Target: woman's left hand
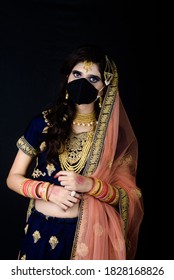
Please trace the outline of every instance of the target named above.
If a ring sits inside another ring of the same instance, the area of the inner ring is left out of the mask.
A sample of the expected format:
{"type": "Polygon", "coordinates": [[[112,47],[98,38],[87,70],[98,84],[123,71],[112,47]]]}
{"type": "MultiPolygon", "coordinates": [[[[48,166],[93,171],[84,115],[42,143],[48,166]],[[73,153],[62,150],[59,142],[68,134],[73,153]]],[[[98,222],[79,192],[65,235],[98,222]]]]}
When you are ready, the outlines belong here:
{"type": "Polygon", "coordinates": [[[61,186],[63,186],[68,190],[72,191],[76,191],[80,193],[86,193],[90,191],[93,185],[93,179],[90,178],[76,173],[73,171],[59,171],[54,177],[54,178],[58,178],[58,182],[59,181],[61,186]]]}

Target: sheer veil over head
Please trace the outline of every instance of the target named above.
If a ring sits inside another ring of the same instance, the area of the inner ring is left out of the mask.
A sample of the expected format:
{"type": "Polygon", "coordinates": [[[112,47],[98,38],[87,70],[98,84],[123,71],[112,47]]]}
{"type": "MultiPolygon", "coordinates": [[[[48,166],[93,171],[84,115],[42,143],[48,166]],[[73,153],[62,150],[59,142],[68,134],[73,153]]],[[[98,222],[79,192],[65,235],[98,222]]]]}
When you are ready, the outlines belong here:
{"type": "Polygon", "coordinates": [[[72,259],[88,260],[95,259],[97,260],[102,259],[108,260],[115,259],[134,259],[137,247],[139,229],[143,218],[143,204],[141,191],[136,185],[136,178],[138,154],[138,146],[136,138],[119,95],[118,84],[118,75],[116,66],[114,62],[109,60],[106,55],[106,67],[104,73],[105,82],[107,89],[103,102],[94,136],[92,147],[83,175],[97,177],[113,186],[117,187],[119,191],[119,202],[116,208],[106,203],[101,202],[86,193],[83,197],[72,253],[72,259]]]}

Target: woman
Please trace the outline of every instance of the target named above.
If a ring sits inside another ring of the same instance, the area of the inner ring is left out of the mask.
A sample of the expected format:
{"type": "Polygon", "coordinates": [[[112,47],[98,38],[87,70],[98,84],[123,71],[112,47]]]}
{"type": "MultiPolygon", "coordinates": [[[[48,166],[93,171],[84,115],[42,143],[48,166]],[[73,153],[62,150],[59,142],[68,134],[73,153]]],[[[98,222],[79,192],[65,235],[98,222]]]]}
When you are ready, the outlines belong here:
{"type": "Polygon", "coordinates": [[[16,143],[19,150],[9,173],[7,180],[8,187],[18,193],[30,198],[24,237],[18,259],[62,259],[89,260],[134,259],[136,251],[139,229],[143,216],[143,208],[141,191],[136,185],[137,151],[137,141],[119,97],[117,69],[115,63],[97,46],[87,45],[79,48],[70,54],[62,70],[65,78],[56,103],[32,119],[24,134],[16,143]],[[28,171],[33,159],[37,159],[31,178],[29,178],[28,171]]]}

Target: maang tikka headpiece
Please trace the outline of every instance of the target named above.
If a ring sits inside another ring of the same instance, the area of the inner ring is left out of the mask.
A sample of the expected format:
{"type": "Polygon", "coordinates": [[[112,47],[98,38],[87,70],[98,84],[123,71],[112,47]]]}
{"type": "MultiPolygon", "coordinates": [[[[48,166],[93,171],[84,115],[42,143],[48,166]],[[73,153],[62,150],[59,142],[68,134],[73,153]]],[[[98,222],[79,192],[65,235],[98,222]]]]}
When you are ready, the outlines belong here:
{"type": "Polygon", "coordinates": [[[107,87],[109,85],[114,75],[113,72],[114,74],[114,70],[112,65],[110,61],[107,56],[106,54],[105,56],[106,62],[106,66],[104,72],[104,77],[105,81],[104,81],[107,87]]]}
{"type": "Polygon", "coordinates": [[[84,62],[83,69],[84,69],[86,73],[90,70],[93,64],[93,63],[94,62],[85,60],[84,62]]]}

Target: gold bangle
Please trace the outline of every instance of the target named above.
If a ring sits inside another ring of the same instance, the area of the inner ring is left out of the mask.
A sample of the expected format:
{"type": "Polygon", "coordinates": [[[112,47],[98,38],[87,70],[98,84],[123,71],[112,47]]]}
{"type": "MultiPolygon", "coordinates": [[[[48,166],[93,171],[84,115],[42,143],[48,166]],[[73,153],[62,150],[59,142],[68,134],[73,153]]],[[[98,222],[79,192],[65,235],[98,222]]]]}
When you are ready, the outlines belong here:
{"type": "Polygon", "coordinates": [[[101,193],[103,189],[103,184],[101,180],[99,179],[97,179],[99,186],[98,190],[97,191],[94,195],[96,197],[101,194],[101,193]]]}
{"type": "Polygon", "coordinates": [[[117,204],[119,200],[119,192],[117,188],[118,187],[113,187],[116,193],[115,199],[113,201],[112,200],[110,204],[113,205],[117,205],[117,204]]]}
{"type": "Polygon", "coordinates": [[[42,190],[41,197],[44,201],[48,201],[47,195],[49,186],[52,184],[48,182],[45,182],[42,187],[42,190]]]}
{"type": "Polygon", "coordinates": [[[94,177],[90,177],[93,181],[94,182],[93,186],[89,192],[87,193],[91,195],[95,195],[95,194],[98,190],[100,186],[99,185],[98,179],[94,177]]]}

